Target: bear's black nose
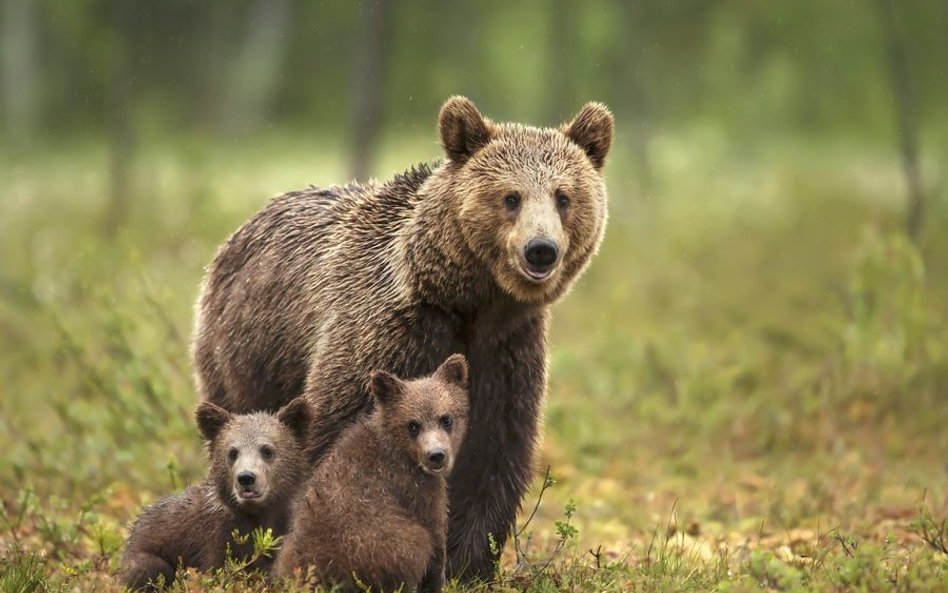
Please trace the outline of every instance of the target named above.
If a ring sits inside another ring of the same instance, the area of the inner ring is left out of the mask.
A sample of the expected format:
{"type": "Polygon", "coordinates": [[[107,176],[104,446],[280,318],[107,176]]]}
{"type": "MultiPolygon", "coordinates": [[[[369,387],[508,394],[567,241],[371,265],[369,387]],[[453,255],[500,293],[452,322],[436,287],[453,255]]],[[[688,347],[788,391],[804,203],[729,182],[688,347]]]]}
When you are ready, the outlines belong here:
{"type": "Polygon", "coordinates": [[[558,249],[556,243],[546,239],[532,239],[526,244],[525,257],[528,263],[532,266],[542,269],[548,268],[556,262],[558,255],[558,249]]]}
{"type": "Polygon", "coordinates": [[[237,481],[241,486],[248,487],[254,485],[255,481],[255,473],[248,471],[241,471],[237,476],[237,481]]]}
{"type": "Polygon", "coordinates": [[[443,450],[438,449],[429,453],[428,458],[429,462],[436,464],[440,464],[444,462],[446,456],[443,450]]]}

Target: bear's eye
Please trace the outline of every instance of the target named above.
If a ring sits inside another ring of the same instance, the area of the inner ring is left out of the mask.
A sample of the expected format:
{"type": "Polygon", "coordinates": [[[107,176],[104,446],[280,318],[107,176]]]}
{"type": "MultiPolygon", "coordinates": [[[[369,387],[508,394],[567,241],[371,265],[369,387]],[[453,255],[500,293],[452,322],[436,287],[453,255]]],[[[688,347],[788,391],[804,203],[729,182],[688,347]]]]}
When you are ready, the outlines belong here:
{"type": "Polygon", "coordinates": [[[271,460],[274,456],[274,452],[272,448],[268,446],[262,446],[260,450],[261,456],[266,460],[271,460]]]}
{"type": "Polygon", "coordinates": [[[238,450],[235,448],[231,448],[228,453],[228,458],[230,462],[235,462],[238,457],[238,450]]]}
{"type": "Polygon", "coordinates": [[[452,426],[453,422],[452,418],[447,415],[445,415],[440,418],[440,424],[445,428],[449,428],[452,426]]]}
{"type": "Polygon", "coordinates": [[[515,191],[510,193],[506,194],[503,200],[504,207],[508,210],[512,211],[517,209],[520,204],[520,197],[515,191]]]}
{"type": "Polygon", "coordinates": [[[413,436],[417,435],[420,429],[419,423],[413,420],[408,422],[407,427],[409,434],[413,436]]]}
{"type": "Polygon", "coordinates": [[[570,203],[570,199],[568,195],[564,192],[562,190],[558,190],[555,196],[557,207],[562,210],[564,210],[568,207],[570,203]]]}

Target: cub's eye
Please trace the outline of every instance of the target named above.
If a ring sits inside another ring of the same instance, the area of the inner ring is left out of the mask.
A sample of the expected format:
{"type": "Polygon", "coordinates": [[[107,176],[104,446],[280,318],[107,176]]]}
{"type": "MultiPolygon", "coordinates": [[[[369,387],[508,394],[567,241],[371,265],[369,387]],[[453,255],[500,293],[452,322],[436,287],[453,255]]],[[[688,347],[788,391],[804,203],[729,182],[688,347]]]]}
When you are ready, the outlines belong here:
{"type": "Polygon", "coordinates": [[[238,450],[235,448],[231,448],[228,453],[228,458],[230,462],[235,462],[238,457],[238,450]]]}
{"type": "Polygon", "coordinates": [[[420,429],[419,423],[415,421],[408,421],[407,428],[410,435],[415,436],[417,435],[420,429]]]}
{"type": "Polygon", "coordinates": [[[557,207],[562,210],[566,209],[570,203],[570,199],[568,195],[564,192],[560,190],[556,192],[555,199],[556,199],[557,207]]]}
{"type": "Polygon", "coordinates": [[[512,211],[517,209],[520,204],[520,196],[514,192],[506,194],[503,200],[504,207],[508,210],[512,211]]]}
{"type": "Polygon", "coordinates": [[[261,456],[266,460],[271,460],[274,456],[274,452],[272,448],[268,446],[262,446],[260,450],[261,456]]]}
{"type": "Polygon", "coordinates": [[[447,415],[445,415],[440,418],[440,422],[441,426],[445,428],[449,428],[452,426],[453,422],[452,418],[447,415]]]}

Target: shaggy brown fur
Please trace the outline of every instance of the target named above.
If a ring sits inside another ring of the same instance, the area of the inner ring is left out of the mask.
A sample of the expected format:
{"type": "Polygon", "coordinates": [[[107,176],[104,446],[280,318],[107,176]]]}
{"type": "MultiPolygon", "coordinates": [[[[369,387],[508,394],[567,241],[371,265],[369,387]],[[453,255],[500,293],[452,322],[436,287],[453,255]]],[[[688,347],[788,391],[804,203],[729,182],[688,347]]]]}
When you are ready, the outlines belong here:
{"type": "Polygon", "coordinates": [[[405,382],[384,371],[375,371],[370,382],[376,405],[372,413],[349,427],[331,448],[308,485],[306,497],[298,502],[290,530],[273,571],[278,576],[292,576],[298,569],[303,575],[310,566],[325,585],[341,584],[356,591],[355,579],[377,591],[414,591],[420,584],[423,591],[440,592],[444,581],[447,510],[446,482],[464,437],[468,415],[467,368],[463,355],[451,355],[431,377],[405,382]]]}
{"type": "Polygon", "coordinates": [[[468,442],[450,481],[449,573],[490,577],[493,565],[487,534],[503,545],[532,475],[532,460],[546,380],[547,306],[564,294],[598,248],[606,221],[606,189],[600,171],[611,143],[612,116],[604,106],[590,102],[571,122],[556,130],[487,121],[469,100],[456,96],[445,103],[440,116],[440,133],[448,160],[432,169],[420,166],[386,183],[373,182],[294,192],[278,197],[240,229],[220,249],[205,278],[199,303],[193,347],[197,383],[206,399],[238,412],[275,408],[302,392],[314,400],[321,423],[311,443],[312,460],[318,459],[359,412],[372,406],[365,378],[371,369],[382,368],[405,378],[428,374],[451,352],[464,352],[471,366],[471,424],[468,442]],[[557,245],[555,262],[540,274],[526,264],[527,246],[537,238],[557,245]]]}
{"type": "MultiPolygon", "coordinates": [[[[210,466],[208,478],[204,482],[161,500],[144,510],[132,528],[122,560],[120,578],[127,587],[134,589],[151,588],[162,575],[166,584],[171,584],[178,568],[213,569],[224,565],[228,544],[234,558],[249,558],[252,552],[252,540],[240,545],[232,539],[233,529],[247,535],[257,527],[270,528],[278,536],[286,533],[292,501],[309,474],[303,448],[306,433],[312,420],[310,403],[304,398],[297,398],[274,415],[264,413],[236,416],[208,402],[200,404],[196,413],[198,425],[207,443],[210,466]]],[[[270,560],[262,558],[249,565],[249,569],[269,569],[270,560]]]]}

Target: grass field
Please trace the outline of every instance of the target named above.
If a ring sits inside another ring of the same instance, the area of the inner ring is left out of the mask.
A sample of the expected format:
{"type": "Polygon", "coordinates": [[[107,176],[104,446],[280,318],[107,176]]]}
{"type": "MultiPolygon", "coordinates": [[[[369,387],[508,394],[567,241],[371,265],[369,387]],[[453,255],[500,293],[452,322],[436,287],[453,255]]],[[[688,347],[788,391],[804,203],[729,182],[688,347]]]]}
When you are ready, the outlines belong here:
{"type": "MultiPolygon", "coordinates": [[[[621,147],[606,170],[611,190],[611,217],[603,250],[571,294],[555,307],[551,346],[551,375],[538,483],[525,502],[520,537],[504,551],[497,591],[948,591],[948,207],[943,196],[931,207],[920,249],[901,235],[902,191],[897,163],[881,148],[798,144],[758,151],[732,149],[715,135],[693,130],[656,138],[650,148],[655,180],[648,190],[637,187],[621,147]],[[556,483],[543,489],[542,473],[547,466],[556,483]]],[[[69,145],[36,155],[3,154],[4,214],[0,219],[0,449],[5,453],[0,468],[0,591],[121,591],[112,580],[128,523],[143,505],[203,476],[203,456],[190,413],[196,400],[190,379],[188,340],[198,282],[217,245],[269,197],[286,190],[344,180],[345,164],[334,147],[270,137],[252,146],[162,145],[142,149],[133,162],[131,219],[112,237],[103,229],[108,199],[107,152],[99,145],[69,145]]],[[[226,572],[192,576],[176,586],[178,591],[285,590],[226,572]]],[[[429,138],[386,146],[380,175],[439,155],[429,138]]]]}

